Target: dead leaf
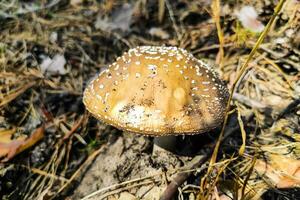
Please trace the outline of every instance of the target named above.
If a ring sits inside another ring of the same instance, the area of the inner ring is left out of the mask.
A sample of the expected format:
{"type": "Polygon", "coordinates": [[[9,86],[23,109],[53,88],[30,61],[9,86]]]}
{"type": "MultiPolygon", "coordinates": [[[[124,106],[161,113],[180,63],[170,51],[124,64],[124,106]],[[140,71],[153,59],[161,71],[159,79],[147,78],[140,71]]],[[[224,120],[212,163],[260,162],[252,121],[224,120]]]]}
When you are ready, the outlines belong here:
{"type": "Polygon", "coordinates": [[[37,142],[44,137],[44,126],[37,128],[35,132],[30,135],[29,137],[23,136],[19,137],[15,139],[11,139],[12,135],[15,133],[15,129],[8,130],[2,131],[0,133],[0,158],[3,158],[0,162],[6,162],[8,161],[16,155],[23,151],[32,146],[37,142]]]}
{"type": "Polygon", "coordinates": [[[49,73],[50,74],[55,74],[64,75],[68,72],[67,71],[65,68],[66,63],[66,59],[65,59],[64,55],[56,54],[52,59],[49,57],[45,57],[40,66],[41,70],[43,74],[49,73]]]}
{"type": "Polygon", "coordinates": [[[114,12],[112,14],[111,18],[106,17],[104,18],[103,18],[100,16],[97,17],[95,24],[95,28],[98,29],[106,31],[111,31],[119,29],[125,32],[130,30],[130,25],[132,20],[133,10],[134,7],[130,4],[126,3],[127,4],[123,4],[121,8],[114,12]]]}
{"type": "Polygon", "coordinates": [[[263,31],[265,26],[258,20],[257,19],[258,15],[254,7],[250,6],[244,6],[241,10],[236,13],[237,16],[240,22],[242,23],[243,27],[251,31],[256,32],[261,32],[263,31]]]}
{"type": "MultiPolygon", "coordinates": [[[[0,144],[3,143],[4,143],[10,140],[11,136],[15,133],[16,129],[14,127],[13,129],[5,130],[0,131],[0,144]]],[[[1,155],[1,150],[0,153],[0,158],[2,154],[1,155]]]]}
{"type": "Polygon", "coordinates": [[[270,157],[270,161],[271,162],[267,163],[263,160],[257,160],[256,165],[255,163],[254,169],[261,175],[265,176],[278,188],[287,188],[294,187],[300,184],[300,160],[293,159],[283,155],[278,155],[272,154],[270,157]]]}

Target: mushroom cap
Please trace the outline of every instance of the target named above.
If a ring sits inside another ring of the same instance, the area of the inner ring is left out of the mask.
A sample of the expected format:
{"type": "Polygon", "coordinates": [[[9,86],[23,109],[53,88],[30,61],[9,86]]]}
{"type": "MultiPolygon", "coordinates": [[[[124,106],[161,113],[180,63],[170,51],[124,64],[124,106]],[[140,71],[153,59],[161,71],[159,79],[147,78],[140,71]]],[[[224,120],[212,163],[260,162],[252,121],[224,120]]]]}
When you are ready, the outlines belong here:
{"type": "Polygon", "coordinates": [[[120,57],[87,86],[84,93],[83,101],[88,111],[92,113],[95,117],[122,130],[155,136],[186,134],[195,134],[205,132],[218,126],[222,123],[225,113],[228,96],[228,89],[213,70],[200,60],[196,59],[194,56],[183,49],[175,47],[140,46],[129,50],[120,57]]]}

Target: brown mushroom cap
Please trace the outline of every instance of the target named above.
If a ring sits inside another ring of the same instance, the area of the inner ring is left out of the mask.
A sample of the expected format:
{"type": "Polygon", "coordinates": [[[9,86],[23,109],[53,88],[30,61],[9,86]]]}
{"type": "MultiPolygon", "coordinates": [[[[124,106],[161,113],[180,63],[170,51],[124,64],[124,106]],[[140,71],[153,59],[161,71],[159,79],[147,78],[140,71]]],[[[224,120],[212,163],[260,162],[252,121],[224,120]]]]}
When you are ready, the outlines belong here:
{"type": "Polygon", "coordinates": [[[220,125],[222,123],[225,113],[225,109],[228,98],[228,90],[212,69],[189,53],[184,49],[172,47],[141,46],[129,50],[120,57],[94,80],[89,84],[84,93],[83,101],[88,111],[92,113],[95,117],[118,128],[129,131],[155,136],[167,135],[190,134],[205,132],[220,125]]]}

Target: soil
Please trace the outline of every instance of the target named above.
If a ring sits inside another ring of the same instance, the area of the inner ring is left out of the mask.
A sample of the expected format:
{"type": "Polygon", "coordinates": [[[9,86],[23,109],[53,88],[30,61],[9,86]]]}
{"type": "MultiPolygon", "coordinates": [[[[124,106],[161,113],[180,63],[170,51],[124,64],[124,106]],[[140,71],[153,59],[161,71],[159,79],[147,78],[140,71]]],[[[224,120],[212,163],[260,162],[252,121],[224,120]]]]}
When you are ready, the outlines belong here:
{"type": "Polygon", "coordinates": [[[183,184],[176,185],[175,192],[171,194],[171,198],[183,200],[204,199],[212,200],[243,199],[299,199],[300,117],[300,2],[296,0],[279,1],[261,0],[252,1],[182,0],[93,0],[67,0],[22,1],[5,0],[0,2],[0,199],[32,200],[49,199],[107,199],[111,200],[158,199],[180,175],[188,175],[182,179],[183,184]],[[204,134],[188,137],[177,137],[176,150],[169,152],[154,144],[153,138],[118,130],[92,117],[82,102],[83,91],[94,78],[119,56],[130,49],[139,45],[174,46],[185,49],[214,69],[232,93],[228,115],[228,122],[222,132],[221,127],[204,134]],[[202,156],[208,159],[198,160],[197,165],[191,165],[195,159],[202,156]]]}
{"type": "MultiPolygon", "coordinates": [[[[123,199],[119,196],[125,195],[125,194],[135,198],[130,199],[158,199],[171,179],[171,174],[167,174],[167,171],[177,171],[192,159],[192,156],[180,155],[161,148],[153,143],[153,138],[132,133],[124,133],[120,136],[112,136],[116,139],[107,144],[107,148],[104,148],[99,154],[85,174],[78,186],[70,197],[72,199],[80,199],[99,190],[107,188],[107,190],[111,186],[133,180],[137,183],[142,184],[135,187],[126,187],[115,193],[112,198],[123,199]],[[148,183],[143,184],[146,179],[148,183]]],[[[100,199],[102,198],[101,193],[94,196],[92,199],[100,199]]],[[[102,195],[108,193],[105,190],[102,195]]]]}

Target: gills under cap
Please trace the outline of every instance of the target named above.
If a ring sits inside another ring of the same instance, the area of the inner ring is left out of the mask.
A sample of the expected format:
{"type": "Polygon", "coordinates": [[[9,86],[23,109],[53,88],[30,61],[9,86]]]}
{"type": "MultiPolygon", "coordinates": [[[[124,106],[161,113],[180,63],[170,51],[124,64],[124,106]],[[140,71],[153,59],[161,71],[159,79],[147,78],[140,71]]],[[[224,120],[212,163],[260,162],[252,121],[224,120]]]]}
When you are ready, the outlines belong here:
{"type": "Polygon", "coordinates": [[[88,111],[92,113],[96,118],[116,127],[120,129],[154,136],[188,134],[193,134],[205,132],[220,125],[224,118],[228,96],[228,90],[224,84],[213,70],[200,60],[196,59],[194,56],[183,49],[174,47],[141,46],[129,50],[120,57],[88,85],[84,93],[83,101],[88,111]]]}

